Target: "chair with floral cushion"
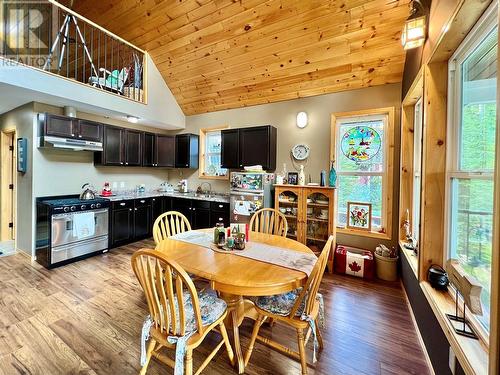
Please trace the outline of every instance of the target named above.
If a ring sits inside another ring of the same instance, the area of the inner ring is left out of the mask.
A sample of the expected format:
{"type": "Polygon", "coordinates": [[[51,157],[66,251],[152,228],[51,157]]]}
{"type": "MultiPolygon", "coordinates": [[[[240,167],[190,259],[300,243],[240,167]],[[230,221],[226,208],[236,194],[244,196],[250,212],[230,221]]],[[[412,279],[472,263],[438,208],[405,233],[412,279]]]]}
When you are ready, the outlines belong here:
{"type": "Polygon", "coordinates": [[[149,362],[152,357],[174,368],[175,375],[193,375],[192,351],[199,346],[209,332],[218,327],[223,338],[201,365],[196,374],[201,372],[224,344],[231,362],[233,363],[234,357],[224,323],[227,312],[227,304],[213,294],[197,292],[191,279],[185,271],[175,262],[169,259],[163,254],[155,250],[142,249],[132,255],[132,267],[137,278],[145,293],[149,314],[143,326],[141,348],[141,375],[146,373],[149,362]],[[165,349],[175,349],[175,361],[173,361],[161,351],[165,349]],[[149,337],[150,341],[146,351],[146,342],[149,337]]]}
{"type": "Polygon", "coordinates": [[[307,366],[305,346],[312,332],[314,339],[314,353],[313,362],[316,362],[316,345],[318,344],[321,351],[323,347],[323,343],[320,331],[319,319],[321,314],[322,302],[322,297],[318,292],[319,288],[325,269],[333,241],[333,236],[330,236],[321,253],[304,287],[283,294],[270,296],[260,297],[255,301],[255,306],[258,316],[254,326],[248,349],[245,356],[245,365],[248,364],[256,340],[301,362],[302,372],[303,375],[307,375],[307,366]],[[287,347],[268,338],[257,335],[261,326],[268,318],[282,322],[296,329],[298,342],[299,352],[294,351],[287,347]],[[305,337],[304,330],[308,329],[305,337]]]}
{"type": "Polygon", "coordinates": [[[250,221],[249,225],[249,229],[252,231],[276,235],[286,237],[288,229],[287,219],[282,213],[275,209],[271,208],[264,208],[255,212],[250,221]]]}

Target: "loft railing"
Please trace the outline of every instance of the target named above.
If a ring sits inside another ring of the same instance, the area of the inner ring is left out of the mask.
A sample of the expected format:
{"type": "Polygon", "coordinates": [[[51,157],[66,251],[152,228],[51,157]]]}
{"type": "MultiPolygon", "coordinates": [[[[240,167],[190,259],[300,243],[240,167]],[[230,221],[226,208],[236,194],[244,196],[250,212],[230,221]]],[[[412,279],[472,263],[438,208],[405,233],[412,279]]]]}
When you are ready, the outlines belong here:
{"type": "Polygon", "coordinates": [[[1,8],[0,55],[6,63],[12,61],[49,72],[112,93],[129,98],[135,101],[145,103],[145,52],[53,0],[46,1],[36,0],[0,1],[1,8]]]}

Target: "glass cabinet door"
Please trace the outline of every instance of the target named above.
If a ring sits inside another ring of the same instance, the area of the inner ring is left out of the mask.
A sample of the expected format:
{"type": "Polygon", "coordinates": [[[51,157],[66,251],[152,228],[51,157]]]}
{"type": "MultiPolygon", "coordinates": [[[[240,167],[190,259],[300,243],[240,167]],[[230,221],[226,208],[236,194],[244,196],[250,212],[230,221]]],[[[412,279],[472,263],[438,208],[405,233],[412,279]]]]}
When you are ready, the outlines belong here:
{"type": "Polygon", "coordinates": [[[318,256],[327,241],[330,233],[331,206],[330,198],[326,195],[320,192],[314,191],[310,191],[306,194],[307,198],[305,204],[305,233],[306,239],[305,244],[318,256]]]}
{"type": "Polygon", "coordinates": [[[285,215],[288,224],[288,228],[287,237],[295,240],[299,240],[299,229],[298,225],[299,223],[298,218],[299,210],[298,212],[299,202],[299,192],[292,190],[282,190],[278,197],[278,202],[277,208],[281,213],[285,215]]]}

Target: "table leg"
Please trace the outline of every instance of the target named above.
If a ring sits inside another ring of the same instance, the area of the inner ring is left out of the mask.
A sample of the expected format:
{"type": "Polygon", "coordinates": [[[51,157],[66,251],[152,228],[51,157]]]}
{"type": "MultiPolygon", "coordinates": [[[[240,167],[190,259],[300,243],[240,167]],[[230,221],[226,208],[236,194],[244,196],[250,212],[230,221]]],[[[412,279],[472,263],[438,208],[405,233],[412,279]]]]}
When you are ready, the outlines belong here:
{"type": "Polygon", "coordinates": [[[241,347],[239,335],[239,327],[244,317],[245,313],[245,305],[242,296],[235,295],[229,294],[221,293],[221,298],[225,300],[228,306],[228,314],[225,320],[225,323],[229,331],[232,331],[233,340],[232,344],[235,355],[235,364],[237,368],[239,375],[243,373],[245,369],[244,363],[244,359],[241,347]]]}

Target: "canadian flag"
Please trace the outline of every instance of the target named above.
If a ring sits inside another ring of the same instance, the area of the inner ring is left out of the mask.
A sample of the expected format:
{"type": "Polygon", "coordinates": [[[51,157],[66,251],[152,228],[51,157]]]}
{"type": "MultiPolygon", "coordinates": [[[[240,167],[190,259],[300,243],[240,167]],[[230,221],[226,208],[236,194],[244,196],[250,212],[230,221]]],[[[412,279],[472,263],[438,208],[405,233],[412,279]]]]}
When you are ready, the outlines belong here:
{"type": "Polygon", "coordinates": [[[338,245],[335,252],[335,272],[350,275],[367,279],[372,279],[374,275],[374,266],[373,255],[370,251],[338,245]]]}

